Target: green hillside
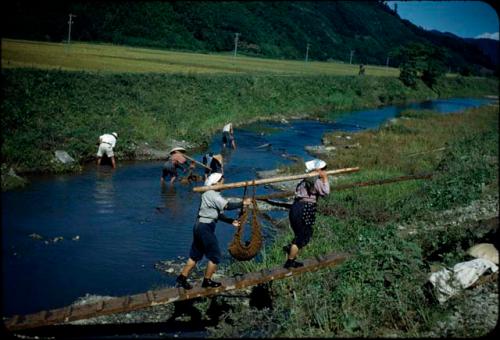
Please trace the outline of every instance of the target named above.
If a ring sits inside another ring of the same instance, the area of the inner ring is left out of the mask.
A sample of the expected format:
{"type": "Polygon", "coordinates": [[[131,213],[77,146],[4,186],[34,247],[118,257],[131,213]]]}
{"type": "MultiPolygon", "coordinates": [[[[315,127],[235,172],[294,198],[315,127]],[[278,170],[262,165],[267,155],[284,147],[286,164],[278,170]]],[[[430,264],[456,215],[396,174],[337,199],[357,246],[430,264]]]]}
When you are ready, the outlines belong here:
{"type": "Polygon", "coordinates": [[[332,1],[224,2],[220,1],[128,2],[39,2],[13,1],[4,5],[8,14],[4,18],[3,37],[59,42],[68,40],[68,23],[69,13],[74,14],[71,36],[72,41],[98,42],[199,52],[211,52],[232,53],[235,45],[235,33],[239,33],[238,52],[243,54],[264,57],[303,60],[309,43],[308,59],[322,61],[337,60],[349,63],[352,55],[352,63],[360,63],[385,65],[389,56],[391,66],[398,66],[400,60],[390,54],[397,48],[410,42],[428,43],[445,48],[447,53],[447,64],[456,71],[465,68],[493,68],[490,59],[476,47],[462,39],[425,31],[402,19],[381,1],[332,1]]]}

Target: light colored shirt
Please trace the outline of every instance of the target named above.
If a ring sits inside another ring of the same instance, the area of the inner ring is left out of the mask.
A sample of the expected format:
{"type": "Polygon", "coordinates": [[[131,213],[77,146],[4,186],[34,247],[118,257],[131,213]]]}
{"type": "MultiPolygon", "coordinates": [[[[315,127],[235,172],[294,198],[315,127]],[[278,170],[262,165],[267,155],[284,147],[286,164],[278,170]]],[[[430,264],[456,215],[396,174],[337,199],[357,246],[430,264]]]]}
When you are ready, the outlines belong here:
{"type": "Polygon", "coordinates": [[[109,134],[104,134],[99,137],[100,143],[105,143],[109,144],[114,148],[116,143],[116,139],[113,135],[109,134]]]}
{"type": "Polygon", "coordinates": [[[223,128],[223,132],[230,132],[232,127],[232,123],[230,123],[226,124],[223,128]]]}
{"type": "Polygon", "coordinates": [[[296,188],[295,196],[300,199],[307,202],[315,203],[318,196],[327,196],[330,192],[330,186],[329,181],[324,182],[319,178],[317,178],[314,183],[314,186],[310,193],[308,193],[305,184],[304,180],[299,183],[296,188]]]}
{"type": "Polygon", "coordinates": [[[210,223],[217,220],[220,214],[221,214],[228,203],[228,201],[221,196],[220,192],[212,190],[208,190],[201,195],[201,202],[198,214],[200,222],[205,223],[210,223]]]}

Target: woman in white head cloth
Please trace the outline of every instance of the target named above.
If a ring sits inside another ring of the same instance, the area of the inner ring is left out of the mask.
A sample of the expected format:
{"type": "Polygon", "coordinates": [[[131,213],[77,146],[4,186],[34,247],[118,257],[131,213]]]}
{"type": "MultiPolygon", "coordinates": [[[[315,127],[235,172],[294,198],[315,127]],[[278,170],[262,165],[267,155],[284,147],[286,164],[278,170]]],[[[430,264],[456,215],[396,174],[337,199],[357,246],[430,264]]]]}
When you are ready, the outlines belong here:
{"type": "Polygon", "coordinates": [[[295,268],[303,266],[303,263],[296,261],[299,250],[308,244],[313,233],[312,227],[315,221],[316,207],[318,197],[328,195],[330,191],[328,176],[325,171],[326,167],[326,163],[318,158],[305,163],[306,168],[306,172],[316,171],[319,177],[309,177],[301,181],[297,186],[295,192],[295,198],[290,210],[289,215],[290,224],[294,234],[294,238],[289,245],[282,247],[288,256],[284,268],[295,268]]]}
{"type": "MultiPolygon", "coordinates": [[[[204,277],[202,284],[203,288],[218,287],[222,284],[211,280],[212,275],[217,270],[217,265],[221,259],[221,253],[215,233],[216,224],[219,219],[224,222],[231,224],[235,227],[239,226],[239,220],[228,217],[223,214],[223,210],[232,210],[241,208],[242,204],[247,205],[251,204],[251,198],[246,198],[243,202],[235,203],[229,202],[223,198],[219,191],[213,190],[207,190],[201,196],[201,202],[196,221],[193,230],[193,240],[188,260],[181,273],[176,280],[176,285],[185,289],[191,289],[192,285],[186,280],[193,267],[205,256],[208,258],[208,262],[204,277]]],[[[209,186],[217,184],[222,184],[224,180],[222,173],[211,173],[205,182],[205,186],[209,186]]]]}

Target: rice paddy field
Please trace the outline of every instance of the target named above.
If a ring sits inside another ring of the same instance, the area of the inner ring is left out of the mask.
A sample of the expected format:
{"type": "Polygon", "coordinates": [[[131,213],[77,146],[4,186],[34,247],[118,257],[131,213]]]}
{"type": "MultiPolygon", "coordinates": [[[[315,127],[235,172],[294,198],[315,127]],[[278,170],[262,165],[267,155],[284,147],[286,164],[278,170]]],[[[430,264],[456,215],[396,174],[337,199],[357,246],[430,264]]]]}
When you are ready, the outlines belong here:
{"type": "MultiPolygon", "coordinates": [[[[12,68],[23,67],[77,71],[121,73],[161,73],[194,74],[259,74],[283,76],[292,75],[332,75],[345,76],[358,74],[359,65],[339,62],[328,62],[280,60],[251,57],[239,55],[235,57],[233,53],[211,54],[180,52],[122,46],[76,42],[70,44],[6,39],[2,39],[2,68],[12,68]]],[[[365,75],[399,77],[399,69],[390,67],[366,65],[365,75]]]]}

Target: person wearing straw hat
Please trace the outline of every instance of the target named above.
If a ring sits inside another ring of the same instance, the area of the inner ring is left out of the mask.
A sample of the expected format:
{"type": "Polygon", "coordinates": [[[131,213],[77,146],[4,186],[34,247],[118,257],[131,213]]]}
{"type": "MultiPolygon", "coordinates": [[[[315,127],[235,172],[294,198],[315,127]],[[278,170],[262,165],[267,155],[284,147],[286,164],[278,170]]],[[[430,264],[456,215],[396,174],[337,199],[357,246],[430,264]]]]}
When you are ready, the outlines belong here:
{"type": "Polygon", "coordinates": [[[205,168],[205,174],[204,172],[205,180],[206,180],[211,173],[213,173],[217,172],[223,174],[224,174],[223,169],[223,155],[219,154],[214,155],[213,152],[209,152],[203,156],[203,160],[202,161],[204,165],[210,168],[210,169],[205,168]]]}
{"type": "Polygon", "coordinates": [[[309,177],[302,180],[296,187],[294,201],[290,209],[289,218],[291,227],[294,233],[294,237],[290,244],[282,248],[287,254],[287,259],[284,268],[295,268],[303,266],[303,263],[296,261],[299,250],[308,244],[313,233],[313,226],[315,221],[316,207],[318,198],[328,195],[330,191],[328,176],[326,172],[326,164],[323,160],[317,159],[305,162],[306,172],[316,171],[319,177],[309,177]]]}
{"type": "Polygon", "coordinates": [[[232,123],[227,123],[229,124],[224,125],[222,133],[223,133],[222,140],[222,146],[224,150],[226,148],[226,144],[231,146],[234,149],[236,149],[233,126],[232,123]]]}
{"type": "MultiPolygon", "coordinates": [[[[171,177],[170,184],[174,182],[178,176],[177,170],[183,166],[187,161],[183,154],[187,151],[181,147],[174,147],[169,153],[168,160],[164,163],[162,171],[161,182],[163,184],[166,178],[169,176],[171,177]]],[[[185,171],[185,169],[182,170],[185,171]]]]}
{"type": "MultiPolygon", "coordinates": [[[[241,202],[237,203],[229,202],[216,190],[207,190],[201,196],[201,202],[195,224],[193,228],[193,239],[189,255],[189,259],[176,280],[176,286],[191,290],[192,286],[187,280],[190,272],[195,266],[204,256],[208,258],[208,262],[201,287],[206,288],[220,287],[221,283],[210,280],[221,259],[221,253],[215,231],[216,224],[218,220],[231,224],[235,227],[239,227],[239,219],[233,219],[224,215],[223,211],[238,209],[245,205],[251,204],[251,198],[246,198],[241,202]]],[[[223,183],[224,179],[222,174],[217,172],[209,175],[204,185],[209,186],[223,183]]]]}
{"type": "Polygon", "coordinates": [[[100,165],[103,154],[110,158],[113,168],[117,168],[116,167],[115,159],[113,149],[115,147],[118,135],[115,131],[110,134],[104,134],[99,137],[97,145],[99,145],[97,153],[97,165],[100,165]]]}

